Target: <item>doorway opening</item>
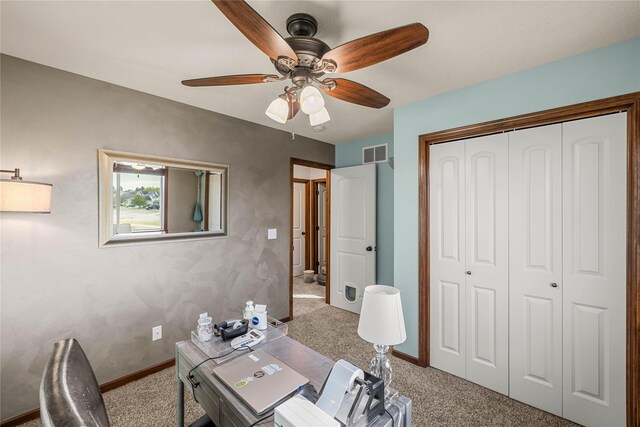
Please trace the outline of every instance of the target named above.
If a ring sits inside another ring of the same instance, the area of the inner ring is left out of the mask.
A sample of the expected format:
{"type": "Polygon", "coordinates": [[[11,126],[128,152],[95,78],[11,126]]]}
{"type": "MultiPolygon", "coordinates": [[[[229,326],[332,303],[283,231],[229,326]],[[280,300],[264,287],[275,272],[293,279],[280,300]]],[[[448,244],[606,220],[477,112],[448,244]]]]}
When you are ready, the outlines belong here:
{"type": "Polygon", "coordinates": [[[329,255],[330,239],[329,235],[330,201],[329,174],[332,166],[298,159],[291,159],[290,177],[291,185],[291,212],[290,229],[291,233],[290,258],[290,269],[289,318],[312,312],[328,304],[330,287],[329,278],[329,255]]]}

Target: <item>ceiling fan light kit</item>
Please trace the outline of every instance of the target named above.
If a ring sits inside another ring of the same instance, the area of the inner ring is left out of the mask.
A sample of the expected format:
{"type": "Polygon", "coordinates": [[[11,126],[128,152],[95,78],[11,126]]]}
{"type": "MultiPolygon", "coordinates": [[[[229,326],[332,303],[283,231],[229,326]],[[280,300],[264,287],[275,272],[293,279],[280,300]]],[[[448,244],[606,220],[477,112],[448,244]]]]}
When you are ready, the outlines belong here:
{"type": "Polygon", "coordinates": [[[319,90],[313,86],[307,85],[300,93],[299,100],[301,109],[304,113],[309,115],[317,113],[325,107],[325,102],[319,90]]]}
{"type": "Polygon", "coordinates": [[[283,97],[279,97],[272,101],[265,112],[267,116],[275,121],[283,124],[287,122],[289,114],[289,103],[283,97]]]}
{"type": "Polygon", "coordinates": [[[293,86],[285,88],[284,93],[270,103],[265,113],[269,117],[279,123],[285,123],[290,120],[301,110],[309,116],[311,126],[315,128],[330,120],[324,99],[318,87],[333,98],[363,106],[379,109],[389,104],[389,98],[364,85],[342,78],[322,78],[327,73],[355,71],[385,61],[425,44],[429,36],[428,28],[418,22],[356,39],[332,49],[324,42],[313,37],[317,31],[317,21],[310,15],[302,13],[294,14],[287,19],[286,27],[291,37],[284,38],[263,18],[243,0],[212,0],[217,7],[242,34],[264,53],[268,55],[280,75],[254,74],[224,76],[184,80],[182,85],[194,87],[251,84],[290,80],[293,86]]]}
{"type": "Polygon", "coordinates": [[[321,125],[329,121],[330,119],[329,113],[328,113],[327,109],[323,107],[321,110],[316,113],[311,114],[309,115],[310,125],[313,126],[321,125]]]}

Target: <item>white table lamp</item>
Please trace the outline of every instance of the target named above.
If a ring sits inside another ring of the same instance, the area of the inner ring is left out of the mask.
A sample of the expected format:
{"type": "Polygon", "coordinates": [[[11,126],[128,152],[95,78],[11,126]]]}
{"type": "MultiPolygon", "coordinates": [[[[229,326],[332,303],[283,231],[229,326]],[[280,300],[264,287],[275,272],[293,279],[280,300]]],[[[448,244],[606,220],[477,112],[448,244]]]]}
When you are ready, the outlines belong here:
{"type": "Polygon", "coordinates": [[[392,371],[389,359],[386,354],[390,345],[396,345],[406,341],[406,333],[400,294],[394,287],[382,285],[372,285],[365,287],[358,329],[360,337],[373,344],[377,354],[371,361],[370,368],[371,374],[383,380],[387,391],[392,379],[392,371]]]}

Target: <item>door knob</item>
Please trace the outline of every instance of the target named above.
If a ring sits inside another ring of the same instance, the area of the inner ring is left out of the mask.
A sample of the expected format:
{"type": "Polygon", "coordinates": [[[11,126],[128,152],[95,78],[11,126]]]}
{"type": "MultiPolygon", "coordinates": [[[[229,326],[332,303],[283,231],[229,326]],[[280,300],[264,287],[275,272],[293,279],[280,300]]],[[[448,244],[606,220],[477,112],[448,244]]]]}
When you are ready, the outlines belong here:
{"type": "Polygon", "coordinates": [[[468,275],[471,275],[473,273],[470,271],[466,271],[467,276],[468,275]]]}
{"type": "Polygon", "coordinates": [[[558,284],[556,283],[551,283],[550,286],[554,288],[558,287],[558,284]]]}
{"type": "Polygon", "coordinates": [[[367,246],[366,249],[366,251],[371,252],[373,250],[372,246],[367,246]]]}
{"type": "Polygon", "coordinates": [[[305,232],[301,232],[301,236],[302,234],[303,236],[307,234],[305,232]]]}

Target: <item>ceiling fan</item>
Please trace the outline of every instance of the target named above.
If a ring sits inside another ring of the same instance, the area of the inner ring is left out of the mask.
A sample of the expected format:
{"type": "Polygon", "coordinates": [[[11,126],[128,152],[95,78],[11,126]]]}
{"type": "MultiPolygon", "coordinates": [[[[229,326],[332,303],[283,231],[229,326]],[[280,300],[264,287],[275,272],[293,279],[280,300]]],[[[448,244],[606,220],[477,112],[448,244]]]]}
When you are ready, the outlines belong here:
{"type": "Polygon", "coordinates": [[[317,22],[311,15],[300,13],[290,16],[287,20],[286,27],[290,37],[285,39],[261,16],[243,0],[211,0],[242,34],[270,58],[280,76],[272,74],[247,74],[202,78],[181,81],[183,85],[194,87],[252,84],[291,80],[292,86],[285,88],[284,92],[269,105],[266,114],[275,121],[283,123],[293,118],[300,109],[309,115],[311,126],[318,126],[330,120],[323,98],[316,85],[328,95],[347,102],[378,109],[389,105],[390,99],[365,85],[343,78],[321,78],[328,73],[344,73],[364,68],[392,58],[425,44],[429,36],[429,30],[419,22],[380,32],[348,42],[332,49],[324,42],[313,37],[317,31],[317,22]]]}

